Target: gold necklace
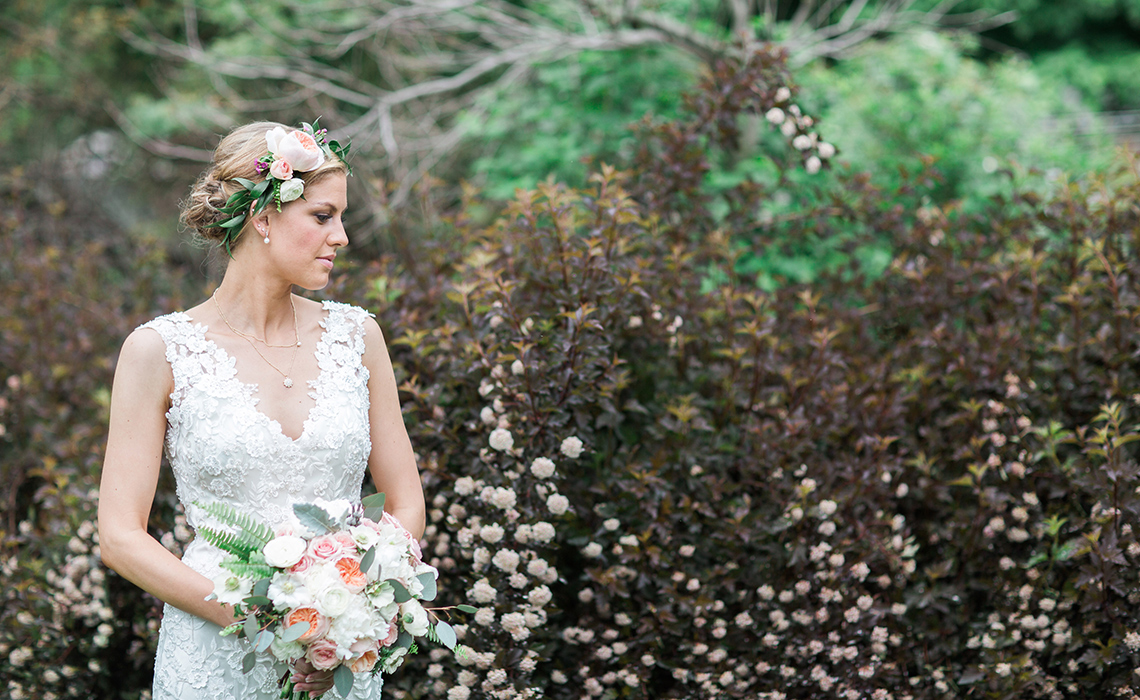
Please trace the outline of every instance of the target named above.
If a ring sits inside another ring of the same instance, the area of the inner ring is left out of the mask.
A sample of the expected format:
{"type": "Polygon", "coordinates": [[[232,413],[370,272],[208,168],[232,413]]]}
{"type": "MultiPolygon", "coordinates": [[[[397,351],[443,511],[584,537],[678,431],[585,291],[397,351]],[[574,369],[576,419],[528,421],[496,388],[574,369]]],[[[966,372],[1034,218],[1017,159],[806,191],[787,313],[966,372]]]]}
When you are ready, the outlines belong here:
{"type": "MultiPolygon", "coordinates": [[[[289,373],[284,372],[269,360],[257,347],[253,342],[256,336],[250,336],[239,331],[230,324],[221,309],[217,301],[215,293],[212,297],[215,306],[226,325],[237,335],[246,339],[258,355],[271,367],[284,377],[283,386],[290,389],[293,385],[293,382],[289,375],[293,368],[295,361],[297,350],[301,344],[299,340],[295,345],[292,345],[293,349],[289,366],[289,373]]],[[[295,307],[294,309],[294,320],[296,325],[295,307]]],[[[270,346],[268,347],[290,347],[289,346],[270,346]]],[[[292,300],[290,296],[291,305],[292,300]]]]}
{"type": "Polygon", "coordinates": [[[293,316],[295,337],[295,343],[280,345],[267,343],[269,342],[254,335],[245,333],[236,329],[229,323],[217,302],[216,291],[212,295],[214,303],[227,326],[236,334],[244,338],[256,340],[269,347],[275,348],[298,347],[302,344],[299,338],[299,328],[295,306],[291,293],[289,298],[293,316]]]}

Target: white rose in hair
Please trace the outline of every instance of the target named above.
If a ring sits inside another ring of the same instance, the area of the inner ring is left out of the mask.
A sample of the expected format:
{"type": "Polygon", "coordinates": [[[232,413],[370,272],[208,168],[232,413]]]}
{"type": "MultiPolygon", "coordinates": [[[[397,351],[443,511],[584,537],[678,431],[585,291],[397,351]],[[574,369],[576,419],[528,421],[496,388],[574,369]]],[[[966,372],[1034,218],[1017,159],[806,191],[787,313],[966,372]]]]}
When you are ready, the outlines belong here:
{"type": "Polygon", "coordinates": [[[269,150],[276,158],[286,160],[295,171],[306,172],[313,170],[323,164],[325,157],[324,151],[313,136],[303,131],[295,130],[287,133],[282,127],[276,127],[266,133],[266,139],[269,150]]]}
{"type": "Polygon", "coordinates": [[[300,537],[289,535],[277,537],[266,544],[263,551],[267,565],[278,568],[288,568],[300,561],[307,548],[307,542],[300,537]]]}
{"type": "Polygon", "coordinates": [[[280,198],[283,203],[291,202],[297,199],[303,194],[304,188],[304,181],[298,178],[293,178],[283,182],[280,187],[280,198]]]}

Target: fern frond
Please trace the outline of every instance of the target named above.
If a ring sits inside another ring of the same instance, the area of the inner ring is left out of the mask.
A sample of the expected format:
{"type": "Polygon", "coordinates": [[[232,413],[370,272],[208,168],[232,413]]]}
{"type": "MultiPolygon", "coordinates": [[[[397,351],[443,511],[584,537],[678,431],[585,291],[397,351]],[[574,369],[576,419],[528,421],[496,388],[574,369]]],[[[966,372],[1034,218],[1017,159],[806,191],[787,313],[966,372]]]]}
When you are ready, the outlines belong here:
{"type": "Polygon", "coordinates": [[[231,505],[219,502],[204,504],[194,503],[222,523],[237,528],[242,532],[246,533],[258,543],[259,548],[275,538],[274,532],[265,524],[251,515],[239,512],[231,505]]]}
{"type": "Polygon", "coordinates": [[[228,570],[238,576],[258,579],[272,577],[276,572],[273,568],[265,564],[261,564],[237,560],[230,560],[220,563],[221,567],[228,570]]]}
{"type": "Polygon", "coordinates": [[[235,556],[244,561],[248,560],[251,553],[258,549],[258,545],[244,541],[240,534],[223,532],[204,526],[198,527],[198,533],[208,542],[218,548],[235,556]]]}

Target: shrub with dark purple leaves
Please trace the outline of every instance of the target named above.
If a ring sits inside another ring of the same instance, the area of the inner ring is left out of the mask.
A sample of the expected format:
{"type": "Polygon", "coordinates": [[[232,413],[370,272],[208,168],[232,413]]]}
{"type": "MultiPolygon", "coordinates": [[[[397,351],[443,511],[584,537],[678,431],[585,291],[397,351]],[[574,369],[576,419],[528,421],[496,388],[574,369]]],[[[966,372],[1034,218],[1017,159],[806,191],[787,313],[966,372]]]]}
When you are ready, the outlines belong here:
{"type": "MultiPolygon", "coordinates": [[[[1129,160],[1105,177],[994,201],[984,216],[929,205],[935,170],[911,174],[898,189],[881,190],[873,177],[827,168],[810,180],[790,173],[812,158],[794,144],[772,156],[779,178],[714,190],[706,185],[711,160],[730,153],[742,125],[797,119],[785,137],[818,148],[775,53],[717,66],[692,99],[686,120],[638,125],[642,146],[628,163],[601,167],[582,189],[551,183],[518,195],[490,226],[476,225],[471,214],[484,206],[472,192],[445,220],[446,237],[421,240],[415,259],[362,262],[340,277],[328,295],[374,309],[388,340],[429,500],[425,551],[441,571],[440,600],[477,608],[455,626],[467,653],[426,652],[386,684],[393,698],[771,698],[1132,697],[1140,645],[1136,461],[1140,292],[1137,162],[1129,160]],[[774,291],[761,291],[747,260],[819,239],[845,255],[808,285],[784,278],[774,291]],[[876,247],[891,251],[887,269],[871,275],[856,252],[876,247]],[[769,208],[777,191],[788,196],[778,217],[769,208]]],[[[118,662],[146,668],[148,609],[110,574],[62,570],[93,547],[87,521],[102,417],[96,400],[109,376],[85,357],[83,378],[49,395],[50,355],[85,332],[99,339],[86,356],[109,352],[135,320],[93,330],[67,323],[36,355],[0,355],[6,385],[0,421],[29,456],[46,440],[79,434],[84,456],[56,460],[70,470],[62,486],[26,455],[5,528],[0,668],[26,696],[87,697],[72,688],[106,688],[114,657],[91,641],[85,607],[107,599],[110,648],[125,644],[118,662]],[[52,488],[74,494],[66,507],[51,500],[52,488]],[[13,413],[19,404],[56,409],[13,413]]],[[[32,310],[3,315],[6,350],[32,341],[9,330],[32,310]]],[[[90,292],[117,309],[120,287],[90,292]]]]}

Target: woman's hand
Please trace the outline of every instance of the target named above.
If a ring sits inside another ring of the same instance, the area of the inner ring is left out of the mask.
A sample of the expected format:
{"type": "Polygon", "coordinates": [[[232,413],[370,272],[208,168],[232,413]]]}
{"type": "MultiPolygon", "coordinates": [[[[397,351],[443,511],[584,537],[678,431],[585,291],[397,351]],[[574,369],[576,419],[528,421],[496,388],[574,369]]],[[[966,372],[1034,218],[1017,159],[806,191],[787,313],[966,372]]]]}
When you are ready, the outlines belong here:
{"type": "Polygon", "coordinates": [[[294,671],[291,677],[295,691],[308,692],[311,697],[319,697],[333,687],[333,670],[318,671],[305,657],[294,662],[294,671]]]}

